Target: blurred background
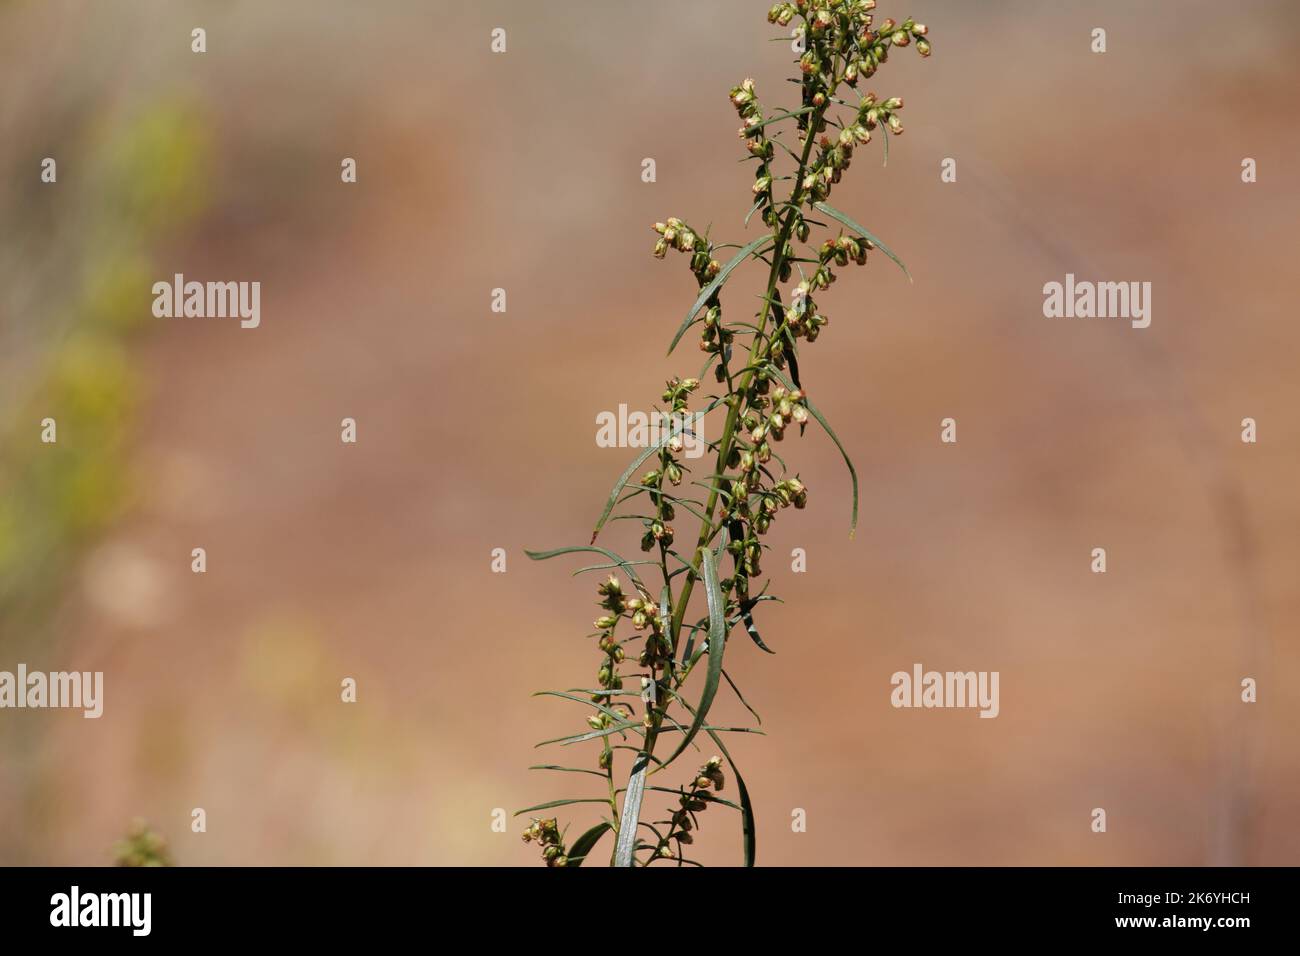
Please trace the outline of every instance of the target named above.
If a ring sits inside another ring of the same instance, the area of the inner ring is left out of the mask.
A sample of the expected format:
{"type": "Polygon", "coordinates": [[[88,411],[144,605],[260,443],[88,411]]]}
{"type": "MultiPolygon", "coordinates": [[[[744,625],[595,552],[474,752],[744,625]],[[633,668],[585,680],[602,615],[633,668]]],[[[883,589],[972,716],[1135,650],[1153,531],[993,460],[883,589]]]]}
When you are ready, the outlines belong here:
{"type": "MultiPolygon", "coordinates": [[[[568,575],[579,559],[530,564],[522,549],[583,544],[630,451],[596,447],[596,414],[656,403],[665,377],[699,371],[692,335],[670,360],[665,346],[695,292],[683,262],[653,260],[651,223],[675,214],[727,241],[748,241],[749,178],[726,90],[751,75],[770,109],[793,103],[792,52],[757,0],[550,3],[0,3],[0,669],[104,670],[105,712],[0,712],[0,863],[105,864],[133,818],[148,819],[181,864],[533,864],[536,850],[492,829],[492,812],[588,792],[568,775],[528,772],[533,762],[594,764],[596,750],[533,751],[534,741],[581,730],[582,708],[531,691],[589,685],[598,660],[587,638],[596,581],[568,575]],[[150,285],[179,272],[191,279],[261,281],[262,325],[152,318],[150,285]],[[356,446],[338,441],[342,417],[359,422],[356,446]],[[358,680],[358,704],[339,703],[342,678],[358,680]],[[58,420],[58,445],[38,441],[45,416],[58,420]],[[58,184],[40,183],[42,158],[57,159],[58,184]],[[340,183],[342,157],[357,159],[358,183],[340,183]],[[192,548],[207,549],[207,574],[190,573],[192,548]],[[207,30],[207,53],[190,52],[192,28],[207,30]],[[192,808],[205,808],[207,833],[190,832],[192,808]],[[493,28],[506,29],[507,53],[489,51],[493,28]],[[491,289],[507,290],[507,312],[490,311],[491,289]],[[508,572],[491,573],[492,549],[505,549],[508,572]]],[[[833,323],[802,359],[803,380],[858,463],[862,525],[849,540],[849,480],[833,444],[816,428],[781,449],[812,491],[809,508],[775,523],[767,566],[786,605],[762,604],[761,626],[775,658],[737,639],[727,661],[767,732],[729,741],[756,803],[760,864],[1293,864],[1300,861],[1299,681],[1300,391],[1293,295],[1300,8],[1281,2],[914,2],[878,11],[929,23],[934,57],[901,50],[867,87],[906,99],[904,136],[860,151],[833,200],[903,256],[915,284],[878,254],[820,298],[833,323]],[[1001,671],[1001,716],[891,708],[889,675],[912,667],[1001,671]],[[1041,286],[1070,272],[1082,279],[1152,282],[1153,325],[1044,319],[1041,286]],[[939,420],[957,418],[958,444],[939,443],[939,420]],[[1259,703],[1238,702],[1244,676],[1259,680],[1259,703]],[[1108,549],[1108,574],[1090,574],[1091,548],[1108,549]],[[1245,416],[1259,421],[1258,445],[1239,441],[1245,416]],[[793,547],[807,550],[807,574],[789,573],[793,547]],[[1108,810],[1108,833],[1090,832],[1092,808],[1108,810]],[[1092,28],[1106,28],[1108,53],[1090,52],[1092,28]],[[1257,160],[1259,182],[1241,183],[1242,158],[1257,160]],[[942,159],[957,159],[957,182],[940,182],[942,159]]],[[[697,846],[705,863],[740,862],[736,815],[711,810],[697,846]]],[[[601,542],[634,553],[638,529],[620,522],[601,542]]],[[[757,291],[761,276],[739,272],[727,289],[732,304],[757,291]]],[[[718,723],[747,719],[724,688],[718,723]]],[[[579,833],[597,814],[560,811],[579,833]]]]}

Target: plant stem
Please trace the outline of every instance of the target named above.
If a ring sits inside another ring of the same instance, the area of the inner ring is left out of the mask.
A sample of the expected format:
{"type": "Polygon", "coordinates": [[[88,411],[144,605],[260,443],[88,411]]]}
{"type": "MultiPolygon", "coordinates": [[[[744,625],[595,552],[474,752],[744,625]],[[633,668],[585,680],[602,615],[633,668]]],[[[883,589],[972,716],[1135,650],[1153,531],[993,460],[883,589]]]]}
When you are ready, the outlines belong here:
{"type": "MultiPolygon", "coordinates": [[[[674,607],[669,627],[672,660],[677,658],[681,627],[702,560],[702,549],[709,546],[724,524],[720,520],[715,527],[713,518],[720,492],[719,482],[724,478],[736,430],[742,411],[742,399],[761,363],[751,361],[737,389],[728,389],[734,399],[729,408],[718,450],[715,467],[694,554],[680,594],[674,607]]],[[[804,176],[822,118],[831,101],[829,97],[826,103],[815,109],[811,115],[793,189],[784,217],[775,233],[776,240],[763,304],[754,341],[758,343],[763,338],[785,259],[785,249],[802,205],[804,176]]],[[[642,753],[636,764],[647,764],[654,749],[667,706],[667,688],[657,688],[651,726],[647,728],[642,753]]],[[[671,588],[665,550],[661,548],[661,568],[665,584],[671,588]]],[[[665,671],[665,677],[670,679],[671,671],[665,671]]],[[[766,350],[770,353],[770,339],[766,350]]]]}
{"type": "MultiPolygon", "coordinates": [[[[718,483],[724,476],[736,428],[741,412],[741,396],[746,393],[759,364],[752,361],[735,394],[736,399],[729,409],[718,449],[717,462],[694,555],[670,623],[670,636],[674,657],[677,653],[680,630],[702,559],[701,549],[708,546],[722,526],[714,527],[712,517],[719,495],[718,483]]],[[[759,320],[756,342],[764,332],[785,255],[785,247],[802,203],[804,174],[822,117],[830,102],[830,98],[813,112],[786,214],[778,232],[763,305],[759,320]]]]}

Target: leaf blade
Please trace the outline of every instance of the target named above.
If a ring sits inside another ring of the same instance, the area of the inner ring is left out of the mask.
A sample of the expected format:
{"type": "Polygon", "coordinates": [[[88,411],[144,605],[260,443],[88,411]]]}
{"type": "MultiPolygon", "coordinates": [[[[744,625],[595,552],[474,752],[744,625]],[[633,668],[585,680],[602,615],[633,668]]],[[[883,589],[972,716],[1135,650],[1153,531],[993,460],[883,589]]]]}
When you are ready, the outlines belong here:
{"type": "Polygon", "coordinates": [[[709,733],[724,757],[725,756],[732,771],[735,775],[740,799],[742,819],[742,828],[744,843],[744,867],[754,867],[756,858],[756,827],[752,801],[740,771],[720,738],[710,729],[709,733]]]}
{"type": "MultiPolygon", "coordinates": [[[[840,440],[823,415],[805,396],[804,404],[808,411],[821,426],[837,447],[850,473],[852,488],[852,510],[850,534],[850,538],[854,537],[858,523],[859,501],[858,477],[855,466],[840,440]]],[[[773,371],[789,389],[794,387],[788,377],[778,369],[773,366],[773,371]]]]}
{"type": "Polygon", "coordinates": [[[608,800],[604,798],[566,798],[536,805],[516,811],[512,816],[518,816],[525,813],[582,803],[595,803],[608,804],[608,800]]]}
{"type": "Polygon", "coordinates": [[[668,351],[670,356],[684,334],[693,323],[696,315],[703,306],[724,283],[732,271],[748,258],[761,245],[772,240],[771,234],[766,234],[747,244],[725,265],[721,269],[716,277],[703,287],[671,342],[668,351]]]}
{"type": "Polygon", "coordinates": [[[569,866],[581,866],[587,856],[607,831],[612,829],[611,823],[603,822],[593,827],[581,835],[568,849],[567,857],[569,866]]]}
{"type": "Polygon", "coordinates": [[[701,565],[709,614],[708,664],[704,686],[690,726],[672,755],[663,762],[660,769],[672,763],[691,743],[699,731],[705,728],[705,719],[720,684],[727,628],[725,617],[725,599],[720,590],[715,555],[711,548],[704,548],[701,565]]]}
{"type": "Polygon", "coordinates": [[[888,256],[904,273],[910,282],[914,281],[902,260],[886,245],[877,237],[852,219],[846,214],[824,202],[815,202],[815,207],[830,216],[857,233],[863,238],[867,239],[888,256]]]}
{"type": "Polygon", "coordinates": [[[638,757],[627,787],[614,856],[614,867],[629,868],[633,865],[639,826],[639,815],[644,793],[646,772],[649,762],[649,755],[643,752],[638,757]]]}

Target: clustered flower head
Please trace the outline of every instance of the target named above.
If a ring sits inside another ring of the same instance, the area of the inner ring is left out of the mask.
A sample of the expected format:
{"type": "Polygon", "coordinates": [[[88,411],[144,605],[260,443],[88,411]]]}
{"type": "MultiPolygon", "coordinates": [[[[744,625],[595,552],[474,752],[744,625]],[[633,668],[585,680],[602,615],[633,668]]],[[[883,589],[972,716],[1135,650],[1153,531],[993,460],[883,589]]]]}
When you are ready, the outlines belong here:
{"type": "Polygon", "coordinates": [[[566,867],[569,859],[565,854],[565,850],[557,819],[553,818],[541,820],[533,818],[529,827],[523,831],[522,838],[525,843],[536,841],[542,849],[542,857],[548,867],[566,867]]]}
{"type": "Polygon", "coordinates": [[[654,246],[654,256],[663,259],[670,248],[690,255],[690,266],[693,273],[705,282],[716,276],[722,267],[711,255],[711,244],[681,220],[670,216],[667,222],[656,222],[652,228],[661,236],[654,246]]]}
{"type": "Polygon", "coordinates": [[[821,71],[831,50],[846,51],[848,56],[843,78],[850,86],[855,85],[859,77],[870,77],[887,58],[891,47],[906,47],[915,39],[918,52],[924,57],[931,53],[926,26],[909,18],[900,23],[888,18],[877,25],[871,12],[876,6],[875,0],[797,0],[775,4],[768,12],[768,22],[785,27],[800,13],[807,19],[797,29],[808,47],[800,60],[800,71],[806,75],[814,75],[821,71]],[[847,36],[852,43],[842,42],[847,36]]]}
{"type": "MultiPolygon", "coordinates": [[[[611,690],[622,690],[623,682],[617,668],[625,659],[626,653],[615,637],[615,631],[620,621],[627,619],[635,631],[644,632],[644,645],[637,662],[643,667],[656,668],[671,658],[671,647],[665,636],[666,622],[663,618],[658,604],[648,596],[640,593],[632,596],[624,594],[618,578],[612,575],[596,589],[603,600],[600,605],[609,612],[593,621],[598,634],[598,646],[604,655],[597,674],[599,686],[611,690]]],[[[608,714],[593,715],[592,719],[601,718],[599,725],[591,724],[595,730],[608,726],[608,714]]],[[[607,695],[594,694],[592,700],[606,699],[607,695]]]]}
{"type": "Polygon", "coordinates": [[[710,787],[714,792],[724,790],[725,776],[721,768],[722,757],[714,755],[697,772],[690,788],[680,794],[678,807],[671,816],[669,834],[660,840],[653,856],[672,859],[675,855],[669,844],[673,841],[690,846],[694,841],[691,831],[698,828],[698,814],[706,810],[711,800],[710,787]]]}
{"type": "Polygon", "coordinates": [[[775,151],[773,143],[764,133],[765,126],[762,109],[757,100],[754,81],[748,77],[738,86],[731,89],[730,98],[743,123],[737,134],[745,141],[747,151],[759,160],[752,188],[754,199],[754,209],[762,209],[762,221],[771,227],[777,220],[778,214],[774,206],[773,187],[774,180],[769,165],[775,151]]]}

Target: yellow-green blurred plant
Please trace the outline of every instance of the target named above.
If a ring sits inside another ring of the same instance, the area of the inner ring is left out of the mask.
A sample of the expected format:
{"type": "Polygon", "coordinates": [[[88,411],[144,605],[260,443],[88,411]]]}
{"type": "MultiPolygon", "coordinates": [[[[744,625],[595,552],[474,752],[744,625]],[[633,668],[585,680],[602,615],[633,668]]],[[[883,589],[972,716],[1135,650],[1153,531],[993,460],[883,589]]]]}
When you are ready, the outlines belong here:
{"type": "Polygon", "coordinates": [[[137,820],[132,823],[125,837],[114,845],[113,854],[115,865],[121,867],[165,867],[173,865],[169,850],[165,839],[155,831],[143,820],[137,820]]]}
{"type": "Polygon", "coordinates": [[[127,500],[125,451],[139,388],[128,350],[129,336],[150,317],[150,247],[192,221],[207,204],[205,158],[209,147],[207,131],[192,109],[180,102],[160,102],[139,112],[132,120],[104,132],[104,146],[87,152],[94,159],[88,176],[96,199],[83,228],[62,233],[76,235],[76,248],[59,250],[73,276],[72,290],[50,289],[41,298],[63,321],[44,320],[58,335],[32,348],[31,360],[40,368],[26,370],[31,386],[0,424],[0,621],[30,628],[60,586],[62,571],[83,543],[114,520],[127,500]],[[57,422],[57,442],[40,443],[41,421],[49,417],[57,422]]]}

